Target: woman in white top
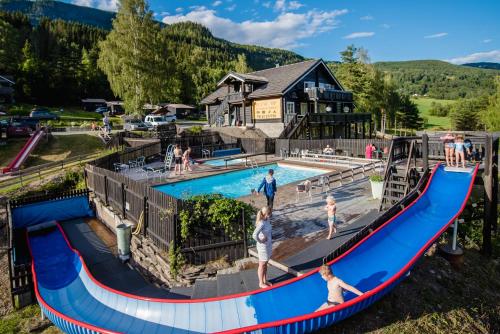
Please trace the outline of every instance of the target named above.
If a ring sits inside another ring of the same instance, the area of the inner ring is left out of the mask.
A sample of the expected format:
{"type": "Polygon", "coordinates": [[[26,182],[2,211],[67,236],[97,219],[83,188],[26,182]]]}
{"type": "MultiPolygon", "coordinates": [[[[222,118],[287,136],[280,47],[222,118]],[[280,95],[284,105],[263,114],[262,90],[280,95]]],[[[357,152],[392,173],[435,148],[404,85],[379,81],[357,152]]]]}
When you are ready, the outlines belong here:
{"type": "Polygon", "coordinates": [[[253,239],[256,240],[257,244],[256,248],[258,253],[259,263],[258,271],[259,287],[263,289],[272,285],[267,281],[267,264],[272,254],[272,227],[269,221],[271,211],[269,207],[265,205],[257,214],[256,223],[256,227],[253,233],[253,239]]]}

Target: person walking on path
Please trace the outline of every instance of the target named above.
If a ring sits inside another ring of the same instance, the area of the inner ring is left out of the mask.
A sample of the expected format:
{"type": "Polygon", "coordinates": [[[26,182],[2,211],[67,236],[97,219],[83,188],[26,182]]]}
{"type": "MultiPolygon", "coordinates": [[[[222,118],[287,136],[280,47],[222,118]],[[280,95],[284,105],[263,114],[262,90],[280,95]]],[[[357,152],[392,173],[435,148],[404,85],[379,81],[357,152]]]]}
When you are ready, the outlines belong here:
{"type": "Polygon", "coordinates": [[[344,298],[343,294],[344,290],[349,291],[359,296],[363,294],[360,290],[346,283],[339,278],[334,275],[329,265],[322,265],[319,272],[322,278],[327,282],[328,294],[327,301],[320,306],[316,311],[322,310],[326,308],[342,304],[344,302],[344,298]]]}
{"type": "Polygon", "coordinates": [[[268,174],[264,178],[258,188],[257,193],[261,193],[260,192],[263,187],[267,202],[267,206],[272,210],[273,208],[274,198],[277,191],[276,180],[273,176],[274,175],[274,171],[273,169],[269,169],[268,174]]]}
{"type": "Polygon", "coordinates": [[[267,264],[271,257],[272,253],[272,227],[269,221],[271,211],[269,207],[265,206],[257,213],[256,222],[256,226],[252,236],[255,241],[257,242],[256,247],[257,250],[259,263],[258,270],[259,288],[265,288],[273,285],[267,281],[267,264]]]}
{"type": "Polygon", "coordinates": [[[175,148],[173,152],[175,165],[174,170],[175,175],[182,175],[182,155],[183,157],[182,150],[179,144],[176,144],[175,148]]]}
{"type": "Polygon", "coordinates": [[[327,237],[328,240],[332,239],[332,235],[336,233],[337,229],[336,222],[336,202],[333,196],[328,196],[326,199],[327,206],[326,204],[325,209],[327,212],[329,229],[329,233],[327,237]]]}

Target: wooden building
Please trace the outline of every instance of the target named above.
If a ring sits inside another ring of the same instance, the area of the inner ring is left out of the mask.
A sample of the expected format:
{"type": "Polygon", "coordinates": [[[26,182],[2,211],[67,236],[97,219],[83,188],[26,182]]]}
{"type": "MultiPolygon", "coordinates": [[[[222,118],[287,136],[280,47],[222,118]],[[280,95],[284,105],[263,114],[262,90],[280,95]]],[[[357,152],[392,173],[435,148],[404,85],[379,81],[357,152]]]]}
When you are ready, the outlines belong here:
{"type": "Polygon", "coordinates": [[[353,94],[345,90],[322,59],[281,66],[245,74],[233,72],[229,73],[220,80],[215,91],[202,100],[201,104],[205,105],[207,120],[210,126],[255,126],[271,137],[290,138],[308,138],[312,139],[329,138],[366,138],[371,132],[371,115],[367,113],[354,113],[353,94]]]}

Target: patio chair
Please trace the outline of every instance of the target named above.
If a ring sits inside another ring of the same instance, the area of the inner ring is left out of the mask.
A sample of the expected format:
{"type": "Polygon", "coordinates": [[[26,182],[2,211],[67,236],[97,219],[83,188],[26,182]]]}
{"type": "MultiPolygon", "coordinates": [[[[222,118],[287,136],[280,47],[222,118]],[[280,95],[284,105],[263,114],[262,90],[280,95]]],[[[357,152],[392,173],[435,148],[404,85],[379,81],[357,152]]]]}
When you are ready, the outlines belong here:
{"type": "Polygon", "coordinates": [[[202,157],[205,158],[209,158],[211,154],[210,150],[206,149],[202,149],[201,151],[202,153],[202,157]]]}
{"type": "Polygon", "coordinates": [[[295,149],[291,150],[290,155],[290,157],[299,157],[300,151],[300,149],[298,148],[293,148],[295,149]]]}
{"type": "Polygon", "coordinates": [[[135,160],[129,160],[128,163],[130,169],[136,168],[137,166],[137,161],[135,160]]]}
{"type": "Polygon", "coordinates": [[[122,170],[122,164],[120,163],[113,163],[113,167],[115,172],[120,173],[122,170]]]}
{"type": "Polygon", "coordinates": [[[306,194],[309,198],[310,202],[312,202],[312,195],[311,190],[312,186],[311,185],[311,181],[307,180],[302,183],[298,184],[296,188],[296,203],[298,203],[300,198],[300,194],[306,194]]]}
{"type": "Polygon", "coordinates": [[[136,159],[137,167],[144,167],[145,163],[145,157],[143,156],[141,156],[136,159]]]}

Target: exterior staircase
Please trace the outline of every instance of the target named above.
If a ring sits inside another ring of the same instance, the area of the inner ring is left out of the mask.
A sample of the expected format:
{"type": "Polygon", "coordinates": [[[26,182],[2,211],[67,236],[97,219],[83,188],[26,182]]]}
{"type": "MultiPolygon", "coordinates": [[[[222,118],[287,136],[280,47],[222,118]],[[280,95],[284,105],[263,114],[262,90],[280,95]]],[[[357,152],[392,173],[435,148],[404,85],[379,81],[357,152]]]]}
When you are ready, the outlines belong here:
{"type": "Polygon", "coordinates": [[[224,125],[225,120],[224,116],[225,112],[229,110],[229,96],[226,96],[218,106],[216,110],[210,115],[209,125],[211,126],[215,124],[215,126],[220,127],[224,125]]]}

